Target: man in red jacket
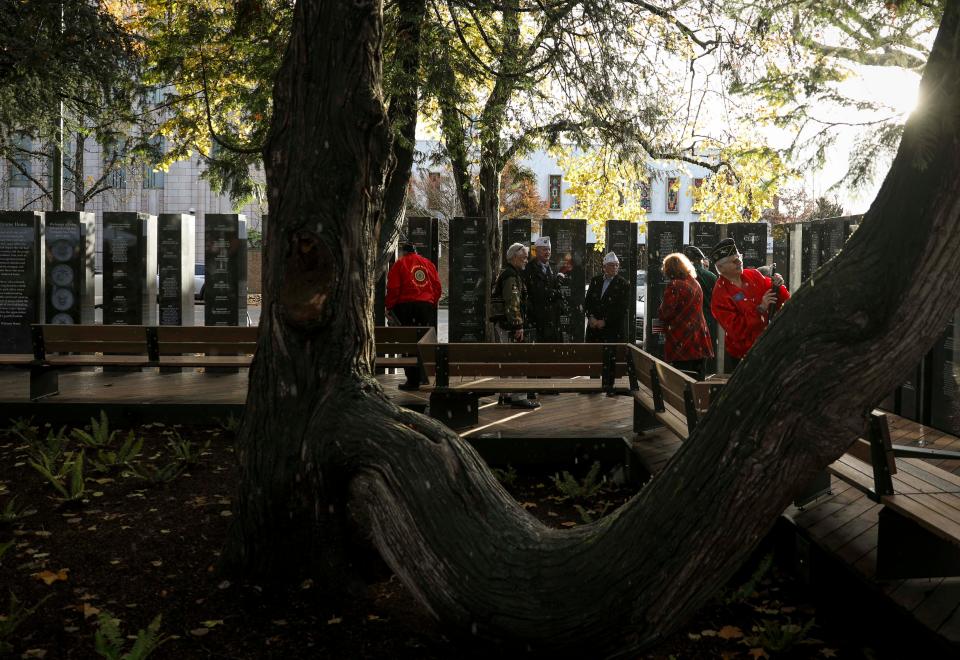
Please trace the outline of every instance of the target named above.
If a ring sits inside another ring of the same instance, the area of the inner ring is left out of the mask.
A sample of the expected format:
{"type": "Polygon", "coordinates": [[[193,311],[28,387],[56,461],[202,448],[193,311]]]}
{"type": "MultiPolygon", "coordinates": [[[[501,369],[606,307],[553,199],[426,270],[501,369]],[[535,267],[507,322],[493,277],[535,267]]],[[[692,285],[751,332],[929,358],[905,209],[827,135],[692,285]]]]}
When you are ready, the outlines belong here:
{"type": "MultiPolygon", "coordinates": [[[[386,307],[403,326],[431,326],[434,322],[434,313],[441,294],[441,286],[436,268],[431,261],[417,254],[415,246],[410,243],[403,243],[400,248],[401,257],[389,270],[387,281],[386,307]]],[[[406,382],[398,386],[403,390],[417,390],[420,384],[420,374],[418,368],[405,368],[406,382]]]]}
{"type": "Polygon", "coordinates": [[[720,276],[714,288],[711,303],[711,310],[714,317],[724,330],[726,351],[733,368],[740,362],[769,322],[768,310],[772,303],[777,311],[790,296],[778,274],[777,289],[772,289],[773,281],[754,269],[744,269],[741,255],[733,239],[729,238],[720,242],[711,252],[711,257],[720,276]]]}

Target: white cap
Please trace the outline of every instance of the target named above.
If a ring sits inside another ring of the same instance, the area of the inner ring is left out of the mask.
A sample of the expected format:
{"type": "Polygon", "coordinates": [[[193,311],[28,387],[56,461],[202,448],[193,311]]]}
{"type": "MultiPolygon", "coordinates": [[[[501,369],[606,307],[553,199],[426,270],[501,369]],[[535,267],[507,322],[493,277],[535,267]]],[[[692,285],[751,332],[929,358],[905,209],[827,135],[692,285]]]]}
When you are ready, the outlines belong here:
{"type": "Polygon", "coordinates": [[[540,248],[544,247],[547,248],[551,248],[551,241],[549,236],[540,236],[534,243],[535,247],[540,248]]]}
{"type": "Polygon", "coordinates": [[[603,260],[603,264],[605,265],[609,263],[614,263],[619,264],[619,260],[615,253],[611,251],[606,254],[603,260]]]}

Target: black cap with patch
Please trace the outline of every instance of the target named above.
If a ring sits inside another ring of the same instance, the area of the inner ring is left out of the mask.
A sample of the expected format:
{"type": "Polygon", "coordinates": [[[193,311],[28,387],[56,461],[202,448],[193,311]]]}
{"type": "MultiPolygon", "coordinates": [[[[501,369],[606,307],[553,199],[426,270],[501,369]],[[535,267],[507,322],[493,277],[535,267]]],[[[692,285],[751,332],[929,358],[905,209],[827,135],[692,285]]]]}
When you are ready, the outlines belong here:
{"type": "Polygon", "coordinates": [[[711,260],[715,263],[724,258],[740,253],[733,238],[727,238],[720,241],[711,251],[711,260]]]}

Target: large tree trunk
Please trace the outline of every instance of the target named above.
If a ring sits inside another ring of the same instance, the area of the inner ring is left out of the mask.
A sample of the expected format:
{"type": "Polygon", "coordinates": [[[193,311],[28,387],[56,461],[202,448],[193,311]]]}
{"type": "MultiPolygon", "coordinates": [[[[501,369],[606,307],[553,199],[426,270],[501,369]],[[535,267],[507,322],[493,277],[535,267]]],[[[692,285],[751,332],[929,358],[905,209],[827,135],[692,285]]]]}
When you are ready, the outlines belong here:
{"type": "Polygon", "coordinates": [[[300,0],[286,61],[277,82],[273,133],[266,155],[271,212],[266,304],[240,441],[242,481],[227,557],[244,570],[268,575],[301,570],[332,584],[347,572],[351,524],[369,539],[411,592],[456,634],[501,642],[535,654],[570,654],[586,647],[592,657],[621,654],[649,645],[675,629],[734,571],[805,483],[847,448],[873,406],[915,365],[942,330],[960,295],[960,122],[959,3],[949,3],[923,82],[923,109],[909,121],[901,149],[874,205],[842,252],[797,293],[740,366],[712,410],[666,468],[632,500],[606,519],[570,530],[548,529],[531,517],[497,484],[475,453],[453,433],[430,419],[391,406],[371,378],[370,272],[387,142],[379,96],[379,4],[300,0]]]}

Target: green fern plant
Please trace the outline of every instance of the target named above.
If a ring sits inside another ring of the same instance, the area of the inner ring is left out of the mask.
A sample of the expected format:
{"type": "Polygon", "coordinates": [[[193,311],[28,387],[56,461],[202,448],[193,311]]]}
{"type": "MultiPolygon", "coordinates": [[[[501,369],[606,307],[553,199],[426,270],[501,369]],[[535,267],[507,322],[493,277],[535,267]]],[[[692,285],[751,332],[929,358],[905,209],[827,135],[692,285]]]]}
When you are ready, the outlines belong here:
{"type": "Polygon", "coordinates": [[[48,466],[30,460],[29,464],[51,484],[60,496],[61,504],[74,504],[80,502],[85,491],[84,464],[84,453],[82,450],[76,454],[69,452],[65,454],[63,462],[58,466],[48,466]]]}
{"type": "Polygon", "coordinates": [[[144,440],[135,436],[134,432],[130,430],[126,439],[118,449],[104,448],[97,449],[95,456],[89,459],[92,468],[98,472],[109,472],[118,468],[127,466],[141,454],[144,440]]]}
{"type": "Polygon", "coordinates": [[[33,424],[33,417],[22,417],[20,418],[14,418],[10,419],[11,425],[7,430],[8,434],[16,435],[25,439],[28,437],[36,438],[39,428],[33,424]]]}
{"type": "Polygon", "coordinates": [[[150,464],[131,464],[127,466],[131,474],[152,484],[163,484],[171,482],[182,474],[185,470],[187,466],[177,461],[175,461],[158,467],[150,464]]]}
{"type": "Polygon", "coordinates": [[[43,466],[49,471],[54,471],[55,464],[59,462],[66,450],[68,442],[66,435],[66,427],[62,427],[57,431],[49,430],[45,439],[41,440],[35,436],[31,437],[18,432],[18,435],[28,443],[27,454],[30,460],[43,466]]]}
{"type": "Polygon", "coordinates": [[[581,482],[565,470],[559,475],[553,475],[551,479],[557,489],[564,498],[579,500],[587,499],[599,493],[603,488],[603,482],[598,480],[601,464],[595,461],[581,482]]]}
{"type": "Polygon", "coordinates": [[[236,417],[232,414],[230,414],[224,419],[219,419],[218,422],[222,429],[231,433],[236,433],[239,429],[241,422],[241,417],[236,417]]]}
{"type": "Polygon", "coordinates": [[[8,640],[12,638],[14,631],[42,605],[50,596],[45,597],[32,607],[26,608],[16,597],[13,592],[9,592],[9,601],[6,614],[0,617],[0,653],[10,653],[15,649],[8,640]]]}
{"type": "Polygon", "coordinates": [[[101,410],[99,423],[96,419],[91,418],[90,433],[83,429],[73,429],[71,435],[86,446],[93,448],[104,448],[112,446],[117,430],[109,431],[109,422],[105,411],[101,410]]]}
{"type": "Polygon", "coordinates": [[[35,510],[29,510],[24,506],[18,506],[16,502],[17,497],[13,495],[0,510],[0,527],[4,527],[35,513],[35,510]]]}
{"type": "Polygon", "coordinates": [[[107,611],[101,611],[98,616],[99,626],[94,636],[95,650],[99,655],[110,660],[142,660],[147,657],[169,638],[160,636],[159,632],[162,619],[161,615],[157,615],[147,627],[138,631],[129,650],[126,649],[127,643],[120,629],[120,621],[107,611]]]}
{"type": "Polygon", "coordinates": [[[210,445],[210,441],[208,440],[200,446],[188,439],[184,439],[178,431],[172,431],[169,435],[168,442],[168,446],[172,452],[176,461],[185,466],[193,466],[197,464],[203,451],[207,450],[210,445]]]}
{"type": "Polygon", "coordinates": [[[806,640],[809,633],[815,624],[815,619],[811,619],[803,625],[795,624],[788,619],[786,623],[775,620],[763,620],[761,624],[753,626],[753,634],[743,640],[753,646],[759,646],[767,650],[779,653],[785,651],[798,644],[811,643],[806,640]]]}
{"type": "Polygon", "coordinates": [[[0,543],[0,564],[2,564],[2,560],[4,556],[15,544],[15,540],[11,539],[10,541],[4,543],[0,543]]]}

